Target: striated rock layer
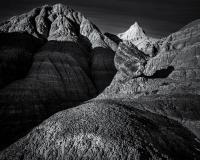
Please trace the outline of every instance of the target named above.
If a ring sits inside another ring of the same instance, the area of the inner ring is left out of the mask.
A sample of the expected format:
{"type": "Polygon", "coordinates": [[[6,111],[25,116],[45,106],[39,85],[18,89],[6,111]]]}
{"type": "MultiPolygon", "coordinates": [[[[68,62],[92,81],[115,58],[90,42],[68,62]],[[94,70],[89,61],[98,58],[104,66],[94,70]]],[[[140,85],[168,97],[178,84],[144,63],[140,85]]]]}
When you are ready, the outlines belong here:
{"type": "Polygon", "coordinates": [[[22,137],[30,129],[37,124],[57,111],[75,106],[82,102],[94,97],[106,87],[111,81],[116,71],[114,64],[114,51],[112,46],[118,44],[103,35],[98,28],[80,13],[68,7],[61,4],[50,6],[45,6],[34,9],[28,13],[18,16],[13,17],[0,25],[0,80],[0,127],[4,129],[0,132],[0,149],[22,137]]]}
{"type": "Polygon", "coordinates": [[[43,44],[42,43],[32,36],[25,33],[19,33],[15,32],[13,33],[1,33],[0,36],[0,85],[0,89],[2,88],[13,81],[24,77],[27,73],[31,66],[33,59],[33,55],[37,48],[41,46],[43,44]]]}

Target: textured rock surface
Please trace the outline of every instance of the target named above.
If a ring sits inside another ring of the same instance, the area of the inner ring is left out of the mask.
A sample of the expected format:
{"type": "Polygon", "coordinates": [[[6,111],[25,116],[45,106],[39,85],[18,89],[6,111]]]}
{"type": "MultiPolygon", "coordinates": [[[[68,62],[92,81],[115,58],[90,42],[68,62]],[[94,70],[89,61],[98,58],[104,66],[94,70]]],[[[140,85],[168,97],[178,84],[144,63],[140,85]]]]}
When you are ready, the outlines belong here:
{"type": "Polygon", "coordinates": [[[128,41],[134,40],[141,39],[145,37],[146,37],[146,36],[143,30],[136,21],[126,32],[118,34],[119,37],[123,40],[130,40],[128,41]]]}
{"type": "MultiPolygon", "coordinates": [[[[104,159],[174,159],[198,159],[200,155],[199,153],[200,145],[197,139],[188,131],[178,123],[161,116],[145,111],[138,110],[131,106],[126,105],[123,103],[121,104],[116,101],[106,100],[100,100],[81,105],[81,106],[58,113],[44,122],[25,137],[10,147],[0,154],[0,159],[4,160],[15,159],[22,159],[26,160],[37,159],[104,159]]],[[[135,103],[134,105],[136,108],[139,104],[135,103]]]]}
{"type": "Polygon", "coordinates": [[[126,32],[118,34],[118,37],[122,39],[122,40],[129,41],[135,45],[138,49],[142,51],[146,54],[152,57],[153,56],[157,54],[158,46],[158,42],[157,44],[158,39],[153,38],[146,36],[143,29],[141,28],[137,22],[135,22],[126,32]]]}
{"type": "Polygon", "coordinates": [[[0,148],[4,147],[19,138],[34,126],[57,111],[75,106],[95,96],[105,88],[111,81],[116,71],[114,64],[114,52],[111,48],[116,43],[114,42],[108,46],[104,41],[105,37],[99,30],[99,29],[80,13],[68,7],[61,4],[50,6],[45,6],[34,9],[28,13],[18,16],[13,17],[0,25],[0,43],[1,41],[0,51],[0,127],[4,128],[0,134],[0,148]]]}
{"type": "Polygon", "coordinates": [[[136,46],[134,46],[131,42],[127,41],[123,43],[120,43],[114,59],[115,65],[117,69],[120,73],[122,75],[123,79],[129,78],[131,79],[139,76],[143,73],[145,64],[146,62],[147,56],[142,52],[138,50],[136,46]]]}
{"type": "MultiPolygon", "coordinates": [[[[127,99],[126,101],[138,99],[144,103],[141,108],[149,110],[154,113],[157,113],[178,121],[192,131],[196,136],[200,137],[199,119],[200,115],[200,103],[199,92],[200,94],[199,73],[200,70],[199,65],[200,61],[199,56],[200,51],[199,44],[199,36],[200,38],[199,29],[200,25],[198,23],[194,25],[189,24],[186,28],[172,34],[166,38],[159,40],[159,49],[157,55],[153,57],[148,59],[143,71],[140,77],[136,78],[128,79],[125,81],[121,81],[123,74],[119,71],[114,78],[111,84],[99,98],[120,98],[127,99]],[[147,103],[142,101],[147,99],[147,103]]],[[[121,50],[120,46],[117,50],[121,50]]],[[[124,63],[127,61],[123,61],[124,63]]]]}
{"type": "Polygon", "coordinates": [[[5,129],[1,133],[1,142],[10,142],[4,138],[7,137],[10,132],[10,136],[14,138],[14,135],[19,135],[16,133],[22,133],[29,128],[34,125],[43,120],[52,114],[62,109],[72,107],[78,104],[95,96],[97,91],[88,75],[89,69],[87,61],[87,57],[85,52],[81,50],[79,45],[71,42],[47,42],[40,51],[35,54],[33,63],[27,75],[22,79],[13,82],[6,86],[0,90],[0,102],[1,110],[0,114],[1,118],[0,126],[5,129]],[[79,63],[80,60],[83,63],[79,63]]]}

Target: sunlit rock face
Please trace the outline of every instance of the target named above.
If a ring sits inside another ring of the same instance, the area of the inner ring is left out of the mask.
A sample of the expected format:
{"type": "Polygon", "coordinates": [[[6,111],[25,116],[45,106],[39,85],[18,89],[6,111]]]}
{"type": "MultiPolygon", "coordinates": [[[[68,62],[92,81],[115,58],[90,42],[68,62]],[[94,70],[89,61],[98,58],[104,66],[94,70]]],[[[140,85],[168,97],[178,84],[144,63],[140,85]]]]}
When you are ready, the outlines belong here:
{"type": "Polygon", "coordinates": [[[125,42],[119,44],[119,47],[116,53],[114,61],[117,69],[121,74],[123,78],[128,78],[130,79],[141,76],[144,70],[144,66],[145,66],[147,59],[146,61],[147,56],[142,52],[137,49],[137,47],[130,42],[129,41],[125,41],[125,42]]]}
{"type": "MultiPolygon", "coordinates": [[[[0,50],[0,126],[5,129],[0,133],[0,148],[5,147],[5,144],[9,144],[24,135],[27,131],[40,122],[54,113],[63,109],[73,107],[85,101],[94,97],[105,89],[110,83],[116,71],[114,64],[114,51],[112,46],[118,44],[113,43],[109,45],[104,41],[105,37],[97,27],[79,12],[75,11],[67,6],[61,4],[57,4],[52,6],[47,5],[39,8],[36,8],[29,12],[22,15],[13,17],[6,21],[0,24],[0,41],[1,43],[0,50]]],[[[106,38],[108,42],[110,38],[106,38]]]]}
{"type": "Polygon", "coordinates": [[[128,30],[123,33],[118,34],[118,37],[123,40],[126,41],[128,41],[134,44],[138,49],[142,51],[147,55],[151,56],[151,57],[157,54],[158,46],[158,39],[150,37],[147,36],[144,31],[139,25],[136,21],[128,30]]]}

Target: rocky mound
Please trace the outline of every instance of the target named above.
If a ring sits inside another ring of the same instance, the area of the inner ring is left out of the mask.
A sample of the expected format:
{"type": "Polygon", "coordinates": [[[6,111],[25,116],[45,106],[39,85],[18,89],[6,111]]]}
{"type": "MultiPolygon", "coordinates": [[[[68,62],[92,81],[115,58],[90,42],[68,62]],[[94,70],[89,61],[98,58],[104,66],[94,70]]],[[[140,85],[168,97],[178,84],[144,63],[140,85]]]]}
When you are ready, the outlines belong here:
{"type": "Polygon", "coordinates": [[[68,7],[58,3],[57,5],[40,7],[22,15],[13,17],[0,25],[0,80],[0,127],[4,128],[0,134],[0,149],[15,141],[23,135],[34,126],[57,111],[75,106],[82,102],[94,97],[109,85],[116,71],[114,64],[114,56],[115,52],[113,49],[118,44],[101,33],[99,29],[80,13],[68,7]]]}
{"type": "Polygon", "coordinates": [[[119,102],[110,100],[101,100],[99,101],[89,102],[78,107],[61,112],[56,114],[36,128],[24,138],[5,150],[0,155],[0,159],[4,160],[21,159],[72,159],[137,159],[135,160],[144,159],[192,159],[199,158],[199,151],[200,145],[194,135],[193,135],[178,123],[161,116],[145,111],[134,109],[141,104],[136,103],[132,107],[119,102]]]}

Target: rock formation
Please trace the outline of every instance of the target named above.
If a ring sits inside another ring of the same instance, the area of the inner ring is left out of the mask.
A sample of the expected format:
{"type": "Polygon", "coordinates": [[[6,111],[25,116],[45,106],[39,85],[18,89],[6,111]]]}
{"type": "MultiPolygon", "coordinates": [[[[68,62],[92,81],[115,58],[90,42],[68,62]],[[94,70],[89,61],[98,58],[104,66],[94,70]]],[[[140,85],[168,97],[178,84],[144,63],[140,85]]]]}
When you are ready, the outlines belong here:
{"type": "Polygon", "coordinates": [[[28,13],[18,16],[13,17],[0,25],[0,40],[1,44],[0,49],[0,120],[0,127],[4,128],[0,135],[0,148],[5,147],[5,145],[15,141],[23,135],[34,126],[57,111],[75,106],[95,96],[109,85],[116,71],[114,64],[114,56],[115,52],[111,49],[114,42],[109,46],[103,39],[110,39],[104,36],[97,27],[80,13],[68,7],[61,4],[50,6],[45,6],[34,9],[28,13]]]}
{"type": "Polygon", "coordinates": [[[118,71],[119,71],[123,78],[128,78],[130,79],[141,76],[145,68],[144,67],[146,63],[147,56],[142,52],[137,49],[137,47],[130,42],[128,41],[123,42],[125,43],[120,43],[114,59],[115,65],[118,71]]]}
{"type": "Polygon", "coordinates": [[[157,52],[157,47],[158,47],[157,43],[158,39],[149,37],[145,34],[144,30],[141,28],[137,22],[135,22],[126,32],[118,34],[118,37],[122,39],[122,40],[126,40],[132,42],[138,49],[142,51],[146,54],[151,56],[151,57],[155,55],[157,52]]]}
{"type": "Polygon", "coordinates": [[[130,27],[126,32],[118,34],[119,37],[123,40],[130,40],[128,41],[135,40],[145,38],[146,36],[143,30],[136,21],[131,27],[130,25],[130,27]]]}
{"type": "MultiPolygon", "coordinates": [[[[97,27],[79,13],[60,5],[56,5],[52,7],[46,6],[29,13],[28,17],[39,15],[36,25],[37,31],[23,21],[14,25],[23,24],[21,28],[41,41],[47,40],[33,56],[33,62],[26,77],[16,81],[14,76],[11,83],[0,90],[1,100],[1,117],[5,115],[5,120],[14,119],[19,125],[23,123],[15,120],[23,119],[25,123],[29,124],[25,119],[17,117],[23,113],[27,116],[37,119],[44,117],[41,113],[54,112],[64,107],[68,108],[74,102],[85,102],[81,105],[56,113],[38,126],[25,136],[0,153],[0,159],[4,160],[59,159],[132,159],[138,160],[147,159],[181,159],[185,160],[200,159],[200,108],[200,93],[199,78],[200,25],[197,21],[164,38],[155,40],[146,36],[137,23],[126,32],[117,36],[108,33],[102,34],[97,27]],[[117,72],[111,83],[100,95],[88,101],[85,100],[90,98],[103,89],[109,82],[101,80],[112,77],[115,65],[117,72]]],[[[12,27],[8,20],[0,27],[3,32],[13,30],[17,33],[16,27],[12,27]]],[[[13,122],[8,123],[3,125],[10,126],[13,122]]],[[[4,134],[9,132],[5,128],[4,134]]],[[[22,15],[26,19],[28,15],[22,15]]]]}
{"type": "MultiPolygon", "coordinates": [[[[200,69],[199,65],[200,61],[199,56],[200,26],[199,24],[193,25],[189,24],[188,27],[170,35],[169,36],[158,41],[159,47],[157,55],[149,59],[148,57],[145,65],[142,73],[140,72],[139,76],[134,78],[124,78],[124,74],[133,69],[132,68],[133,64],[126,67],[128,69],[120,70],[118,71],[111,84],[99,97],[100,99],[111,98],[117,99],[122,98],[129,103],[135,103],[135,101],[142,103],[139,109],[146,110],[166,116],[179,122],[186,127],[198,137],[200,137],[200,130],[199,126],[200,122],[200,112],[199,108],[200,104],[200,100],[199,73],[200,69]]],[[[131,58],[128,57],[121,60],[124,65],[131,59],[137,58],[136,54],[129,54],[131,58]]],[[[124,42],[119,45],[117,53],[123,53],[123,52],[128,53],[128,51],[119,46],[127,44],[124,42]]],[[[137,74],[139,68],[136,69],[131,75],[137,74]]],[[[115,61],[115,65],[118,65],[119,61],[115,61]]],[[[116,55],[115,59],[118,59],[118,54],[116,55]]],[[[140,51],[136,51],[133,53],[137,53],[140,51]]]]}

